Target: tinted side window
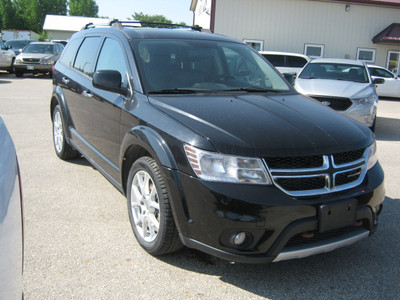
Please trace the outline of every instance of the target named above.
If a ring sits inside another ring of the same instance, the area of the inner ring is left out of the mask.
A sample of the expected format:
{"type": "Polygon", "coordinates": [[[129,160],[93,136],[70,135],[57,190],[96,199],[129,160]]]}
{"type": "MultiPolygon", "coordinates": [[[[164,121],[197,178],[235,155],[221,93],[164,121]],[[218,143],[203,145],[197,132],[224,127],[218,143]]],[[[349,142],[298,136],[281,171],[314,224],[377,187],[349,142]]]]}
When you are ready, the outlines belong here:
{"type": "Polygon", "coordinates": [[[287,66],[292,67],[297,67],[302,68],[307,62],[307,60],[301,57],[291,56],[287,56],[287,66]]]}
{"type": "Polygon", "coordinates": [[[394,76],[390,73],[384,70],[371,68],[369,69],[371,74],[371,75],[376,76],[378,76],[386,78],[393,78],[394,76]]]}
{"type": "Polygon", "coordinates": [[[118,42],[112,39],[108,38],[105,41],[101,50],[97,64],[96,70],[114,70],[119,71],[122,77],[122,81],[121,86],[124,87],[128,87],[127,74],[127,69],[123,51],[120,46],[118,42]]]}
{"type": "Polygon", "coordinates": [[[59,61],[64,64],[71,67],[73,66],[75,55],[82,41],[82,39],[77,39],[73,40],[68,44],[59,61]]]}
{"type": "Polygon", "coordinates": [[[278,67],[284,67],[285,65],[284,61],[284,57],[283,55],[267,54],[263,54],[263,55],[273,66],[278,67]]]}
{"type": "Polygon", "coordinates": [[[97,51],[101,38],[99,37],[88,37],[84,39],[84,40],[79,49],[75,60],[74,67],[78,70],[88,75],[89,76],[93,76],[94,64],[95,60],[97,51]]]}

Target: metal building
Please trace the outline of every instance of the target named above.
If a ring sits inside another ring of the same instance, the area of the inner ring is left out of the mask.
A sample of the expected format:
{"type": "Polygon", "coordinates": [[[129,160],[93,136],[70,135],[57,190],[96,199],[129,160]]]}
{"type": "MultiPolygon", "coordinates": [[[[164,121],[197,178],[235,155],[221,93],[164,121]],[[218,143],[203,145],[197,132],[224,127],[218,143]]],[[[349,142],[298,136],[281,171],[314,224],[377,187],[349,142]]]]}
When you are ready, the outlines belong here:
{"type": "Polygon", "coordinates": [[[357,59],[389,68],[397,73],[400,63],[400,0],[359,0],[349,1],[337,0],[333,1],[325,0],[192,0],[190,8],[194,14],[194,23],[220,34],[226,35],[243,41],[251,45],[258,50],[269,50],[301,53],[313,57],[342,58],[357,59]]]}

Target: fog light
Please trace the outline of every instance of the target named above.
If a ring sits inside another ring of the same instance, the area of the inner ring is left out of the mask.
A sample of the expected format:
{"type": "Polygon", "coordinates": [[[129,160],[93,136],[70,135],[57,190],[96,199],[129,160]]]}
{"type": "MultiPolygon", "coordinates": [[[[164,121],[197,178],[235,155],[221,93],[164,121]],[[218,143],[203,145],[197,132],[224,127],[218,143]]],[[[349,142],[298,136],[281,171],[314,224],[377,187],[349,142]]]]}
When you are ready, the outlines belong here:
{"type": "Polygon", "coordinates": [[[244,232],[237,232],[239,233],[235,233],[232,235],[230,240],[233,245],[239,247],[247,247],[251,240],[251,234],[244,232]]]}

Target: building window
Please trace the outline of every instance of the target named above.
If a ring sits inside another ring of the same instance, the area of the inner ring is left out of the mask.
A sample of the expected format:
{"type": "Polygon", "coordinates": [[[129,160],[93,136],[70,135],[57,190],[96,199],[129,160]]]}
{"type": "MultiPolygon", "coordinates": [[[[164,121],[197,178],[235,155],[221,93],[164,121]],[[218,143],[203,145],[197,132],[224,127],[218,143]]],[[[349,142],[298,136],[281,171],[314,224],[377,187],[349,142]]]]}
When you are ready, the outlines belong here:
{"type": "Polygon", "coordinates": [[[357,51],[357,60],[363,61],[365,62],[374,63],[375,61],[376,49],[370,49],[362,48],[358,48],[357,51]]]}
{"type": "Polygon", "coordinates": [[[257,51],[259,51],[263,50],[263,42],[262,40],[258,40],[244,39],[244,43],[245,43],[253,48],[257,51]]]}
{"type": "Polygon", "coordinates": [[[324,55],[324,45],[316,44],[305,44],[304,54],[310,57],[311,58],[322,58],[324,55]]]}
{"type": "Polygon", "coordinates": [[[399,74],[400,56],[400,52],[396,51],[389,51],[388,54],[387,66],[385,67],[388,69],[392,72],[397,75],[399,74]]]}

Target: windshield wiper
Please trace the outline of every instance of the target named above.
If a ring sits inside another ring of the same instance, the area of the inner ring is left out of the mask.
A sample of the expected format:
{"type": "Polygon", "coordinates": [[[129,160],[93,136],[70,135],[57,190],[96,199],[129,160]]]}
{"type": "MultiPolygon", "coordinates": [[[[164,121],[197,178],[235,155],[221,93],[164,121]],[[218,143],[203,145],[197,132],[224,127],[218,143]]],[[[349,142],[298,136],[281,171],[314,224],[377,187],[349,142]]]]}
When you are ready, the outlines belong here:
{"type": "Polygon", "coordinates": [[[318,78],[313,76],[304,76],[302,77],[298,77],[301,79],[320,79],[322,78],[318,78]]]}
{"type": "Polygon", "coordinates": [[[152,91],[149,92],[149,94],[192,94],[201,92],[205,92],[201,90],[183,89],[175,88],[177,89],[167,89],[152,91]]]}
{"type": "Polygon", "coordinates": [[[270,89],[256,88],[252,87],[248,87],[246,88],[238,88],[230,89],[220,90],[226,92],[237,91],[254,92],[265,92],[280,93],[284,91],[270,89]]]}

